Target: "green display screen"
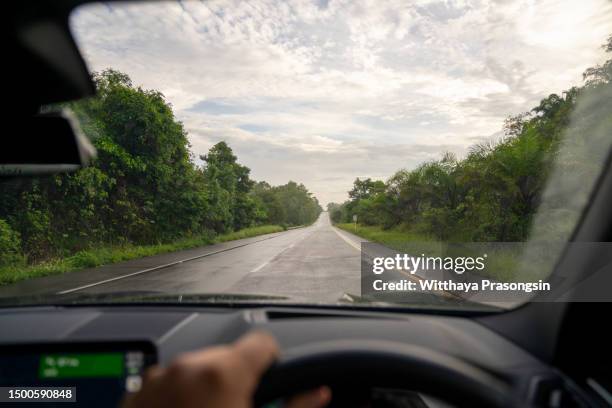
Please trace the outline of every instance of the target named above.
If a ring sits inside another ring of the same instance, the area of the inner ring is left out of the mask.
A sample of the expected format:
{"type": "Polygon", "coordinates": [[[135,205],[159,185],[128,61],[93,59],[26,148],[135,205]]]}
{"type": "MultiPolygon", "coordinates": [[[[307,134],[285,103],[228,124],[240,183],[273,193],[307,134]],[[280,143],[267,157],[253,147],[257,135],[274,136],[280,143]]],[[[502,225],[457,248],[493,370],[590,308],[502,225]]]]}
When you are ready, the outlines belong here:
{"type": "Polygon", "coordinates": [[[86,354],[43,354],[40,359],[39,372],[40,379],[99,377],[120,377],[124,375],[124,355],[121,353],[88,353],[86,354]]]}

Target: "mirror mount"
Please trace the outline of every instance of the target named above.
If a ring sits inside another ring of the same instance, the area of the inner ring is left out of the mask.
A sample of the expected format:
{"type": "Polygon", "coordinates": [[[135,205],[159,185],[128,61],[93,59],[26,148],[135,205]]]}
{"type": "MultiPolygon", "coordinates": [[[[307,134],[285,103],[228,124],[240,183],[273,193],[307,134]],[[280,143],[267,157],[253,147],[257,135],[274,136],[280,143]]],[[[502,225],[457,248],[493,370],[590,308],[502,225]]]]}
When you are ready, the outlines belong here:
{"type": "Polygon", "coordinates": [[[88,165],[96,156],[96,150],[83,133],[75,116],[68,110],[63,110],[58,112],[44,113],[23,119],[14,129],[22,128],[17,136],[5,138],[5,145],[0,150],[0,177],[35,176],[69,172],[75,171],[88,165]]]}

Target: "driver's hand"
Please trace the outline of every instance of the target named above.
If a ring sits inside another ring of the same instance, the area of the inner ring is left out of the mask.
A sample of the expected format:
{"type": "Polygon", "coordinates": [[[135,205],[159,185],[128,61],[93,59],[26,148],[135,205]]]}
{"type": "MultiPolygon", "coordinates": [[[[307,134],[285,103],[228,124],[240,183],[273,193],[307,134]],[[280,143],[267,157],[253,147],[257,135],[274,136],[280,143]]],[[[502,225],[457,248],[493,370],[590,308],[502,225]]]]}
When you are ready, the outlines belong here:
{"type": "MultiPolygon", "coordinates": [[[[253,394],[263,373],[279,355],[279,348],[274,338],[264,332],[254,332],[244,336],[232,345],[214,347],[185,354],[179,357],[166,368],[156,366],[149,369],[145,374],[141,390],[126,397],[123,403],[123,408],[154,408],[158,407],[187,408],[246,408],[252,406],[253,394]]],[[[286,407],[295,408],[318,408],[326,406],[332,397],[328,387],[321,388],[296,396],[287,401],[286,407]]]]}

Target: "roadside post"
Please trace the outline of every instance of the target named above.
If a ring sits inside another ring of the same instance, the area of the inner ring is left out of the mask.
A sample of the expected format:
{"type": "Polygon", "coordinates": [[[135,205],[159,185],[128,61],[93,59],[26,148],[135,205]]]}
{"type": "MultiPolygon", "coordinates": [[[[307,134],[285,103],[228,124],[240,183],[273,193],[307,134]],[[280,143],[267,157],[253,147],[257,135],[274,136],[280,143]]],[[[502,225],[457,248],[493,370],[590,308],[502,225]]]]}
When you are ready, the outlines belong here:
{"type": "Polygon", "coordinates": [[[355,213],[353,216],[354,226],[354,231],[357,232],[357,223],[358,217],[355,213]]]}

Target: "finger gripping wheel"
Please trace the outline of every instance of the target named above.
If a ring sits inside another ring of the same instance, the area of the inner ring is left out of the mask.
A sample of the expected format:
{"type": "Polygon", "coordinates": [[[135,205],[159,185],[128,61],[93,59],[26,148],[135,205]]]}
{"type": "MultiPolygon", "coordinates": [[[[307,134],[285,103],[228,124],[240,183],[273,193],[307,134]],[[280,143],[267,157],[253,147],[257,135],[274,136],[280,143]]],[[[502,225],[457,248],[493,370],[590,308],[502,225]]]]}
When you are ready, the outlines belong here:
{"type": "Polygon", "coordinates": [[[361,386],[408,389],[429,394],[460,406],[513,407],[519,405],[510,385],[485,371],[456,358],[423,347],[393,342],[370,340],[345,340],[316,343],[289,349],[273,367],[264,375],[255,396],[255,406],[259,406],[272,400],[322,385],[339,386],[361,386]]]}

